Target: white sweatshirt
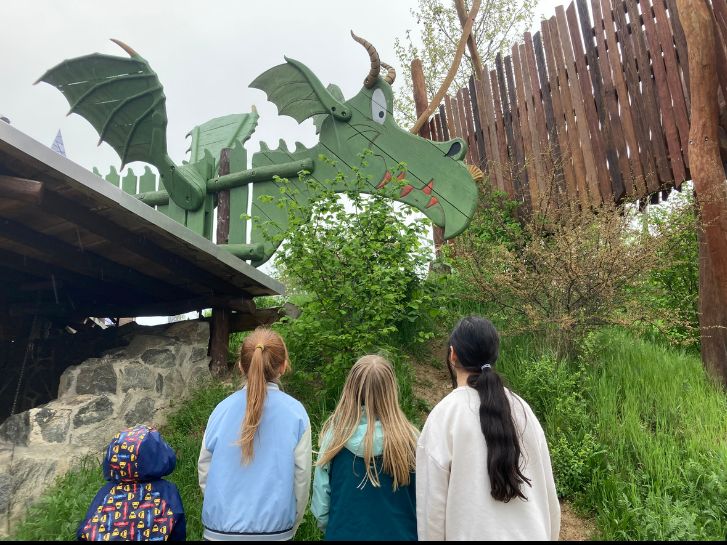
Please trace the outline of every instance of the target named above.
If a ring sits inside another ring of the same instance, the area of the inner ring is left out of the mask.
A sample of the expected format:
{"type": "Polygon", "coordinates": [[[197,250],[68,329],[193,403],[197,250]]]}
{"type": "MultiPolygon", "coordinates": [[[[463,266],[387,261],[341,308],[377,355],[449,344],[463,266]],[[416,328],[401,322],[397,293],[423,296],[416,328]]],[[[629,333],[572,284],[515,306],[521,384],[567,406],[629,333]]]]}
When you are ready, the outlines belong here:
{"type": "Polygon", "coordinates": [[[507,390],[514,421],[518,430],[523,458],[520,471],[531,480],[532,487],[523,484],[521,489],[528,500],[516,498],[507,503],[495,500],[491,495],[491,486],[487,468],[487,445],[480,426],[479,412],[480,400],[476,390],[466,385],[456,389],[444,398],[429,415],[418,442],[416,468],[417,523],[419,540],[558,540],[560,525],[560,508],[556,492],[546,440],[541,426],[529,406],[519,397],[507,390]]]}

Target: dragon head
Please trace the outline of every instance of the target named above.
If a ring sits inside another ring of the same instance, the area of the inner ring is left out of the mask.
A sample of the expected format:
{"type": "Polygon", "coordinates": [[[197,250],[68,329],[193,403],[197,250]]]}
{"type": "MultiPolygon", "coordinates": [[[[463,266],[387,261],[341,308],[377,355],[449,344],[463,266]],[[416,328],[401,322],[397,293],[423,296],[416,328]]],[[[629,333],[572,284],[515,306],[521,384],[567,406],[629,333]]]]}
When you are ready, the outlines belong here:
{"type": "MultiPolygon", "coordinates": [[[[477,201],[477,188],[470,171],[462,160],[467,150],[466,143],[460,139],[438,142],[424,139],[401,128],[394,119],[392,86],[396,76],[394,69],[381,61],[373,45],[352,33],[353,38],[367,49],[371,66],[359,94],[345,101],[339,88],[331,84],[326,88],[308,68],[298,61],[286,57],[287,63],[272,68],[257,78],[251,85],[266,92],[270,100],[277,105],[282,115],[290,115],[300,122],[311,117],[319,130],[321,152],[335,161],[339,170],[358,166],[368,183],[364,193],[379,193],[412,206],[426,215],[434,224],[443,228],[445,238],[456,236],[466,228],[474,212],[477,201]],[[361,155],[365,149],[370,152],[362,164],[361,155]],[[387,71],[381,78],[381,68],[387,71]]],[[[345,191],[352,187],[338,186],[336,190],[345,191]]]]}

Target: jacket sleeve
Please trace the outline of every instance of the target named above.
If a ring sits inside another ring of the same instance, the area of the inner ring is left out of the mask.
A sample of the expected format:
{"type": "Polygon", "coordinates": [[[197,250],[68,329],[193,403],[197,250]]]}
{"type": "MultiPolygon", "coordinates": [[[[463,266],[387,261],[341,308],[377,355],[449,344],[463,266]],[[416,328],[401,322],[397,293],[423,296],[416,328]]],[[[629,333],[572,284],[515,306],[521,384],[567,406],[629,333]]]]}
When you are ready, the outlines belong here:
{"type": "Polygon", "coordinates": [[[309,421],[306,428],[294,451],[295,463],[295,478],[294,486],[296,501],[296,516],[295,529],[297,529],[303,519],[308,502],[311,482],[312,456],[312,450],[311,429],[309,421]]]}
{"type": "Polygon", "coordinates": [[[206,486],[208,471],[212,456],[212,452],[207,449],[206,444],[206,432],[204,433],[198,463],[198,473],[199,485],[204,496],[206,486]]]}
{"type": "Polygon", "coordinates": [[[186,516],[184,512],[175,515],[175,523],[171,534],[169,538],[170,541],[186,541],[186,516]]]}
{"type": "Polygon", "coordinates": [[[445,520],[450,472],[447,468],[442,467],[426,450],[421,444],[417,447],[416,464],[416,505],[418,540],[423,541],[445,541],[445,520]]]}
{"type": "Polygon", "coordinates": [[[97,511],[100,504],[101,505],[107,493],[113,485],[110,483],[106,483],[97,493],[88,508],[84,517],[79,524],[76,533],[76,539],[79,541],[87,541],[83,535],[83,531],[87,523],[97,511]]]}
{"type": "Polygon", "coordinates": [[[547,490],[548,511],[550,516],[550,540],[555,541],[559,539],[561,516],[561,511],[554,479],[549,451],[546,439],[543,433],[541,433],[540,447],[547,490]]]}
{"type": "Polygon", "coordinates": [[[328,463],[323,466],[316,466],[314,474],[313,490],[311,507],[311,511],[315,518],[321,531],[325,532],[327,526],[330,503],[330,463],[328,463]]]}

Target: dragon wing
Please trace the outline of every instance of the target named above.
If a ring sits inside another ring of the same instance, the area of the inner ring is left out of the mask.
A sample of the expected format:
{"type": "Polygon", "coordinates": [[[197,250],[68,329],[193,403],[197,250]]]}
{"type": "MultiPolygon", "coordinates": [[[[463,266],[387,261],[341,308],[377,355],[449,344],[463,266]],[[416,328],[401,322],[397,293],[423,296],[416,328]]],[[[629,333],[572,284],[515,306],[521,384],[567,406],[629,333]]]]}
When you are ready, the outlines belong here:
{"type": "Polygon", "coordinates": [[[167,154],[166,137],[167,120],[163,88],[156,74],[145,60],[129,47],[116,40],[112,40],[130,54],[130,59],[102,54],[92,54],[64,61],[47,71],[36,83],[41,81],[51,84],[62,92],[71,106],[69,113],[77,113],[92,124],[100,136],[99,144],[104,141],[111,145],[121,158],[122,166],[131,161],[143,161],[161,167],[167,154]]]}
{"type": "Polygon", "coordinates": [[[278,108],[280,115],[288,115],[300,123],[309,118],[320,114],[331,115],[340,120],[345,121],[351,119],[351,113],[347,106],[330,93],[313,73],[304,65],[296,60],[285,57],[286,64],[277,65],[258,76],[249,86],[266,92],[269,100],[275,104],[278,108]]]}
{"type": "Polygon", "coordinates": [[[205,149],[209,151],[215,162],[215,171],[217,168],[221,151],[225,148],[233,148],[236,140],[243,144],[249,139],[256,129],[259,116],[253,106],[253,112],[245,114],[234,114],[212,119],[193,128],[187,136],[191,136],[190,153],[190,163],[195,163],[204,157],[205,149]]]}

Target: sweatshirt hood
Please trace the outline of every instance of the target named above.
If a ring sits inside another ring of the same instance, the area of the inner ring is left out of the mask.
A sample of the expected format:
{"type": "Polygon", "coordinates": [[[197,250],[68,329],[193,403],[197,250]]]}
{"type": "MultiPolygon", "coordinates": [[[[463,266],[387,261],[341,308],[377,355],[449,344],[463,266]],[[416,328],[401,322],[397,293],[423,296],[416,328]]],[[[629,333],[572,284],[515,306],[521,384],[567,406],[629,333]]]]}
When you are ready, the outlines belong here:
{"type": "Polygon", "coordinates": [[[176,454],[155,429],[144,426],[138,426],[120,432],[112,439],[107,448],[103,464],[104,477],[109,481],[120,482],[141,482],[157,480],[171,473],[176,465],[176,454]]]}
{"type": "MultiPolygon", "coordinates": [[[[346,444],[346,448],[356,456],[363,457],[365,449],[365,438],[368,425],[367,417],[365,412],[363,412],[359,423],[355,431],[346,444]]],[[[380,421],[376,420],[374,425],[373,442],[373,456],[379,456],[383,454],[384,440],[383,428],[380,421]]]]}

